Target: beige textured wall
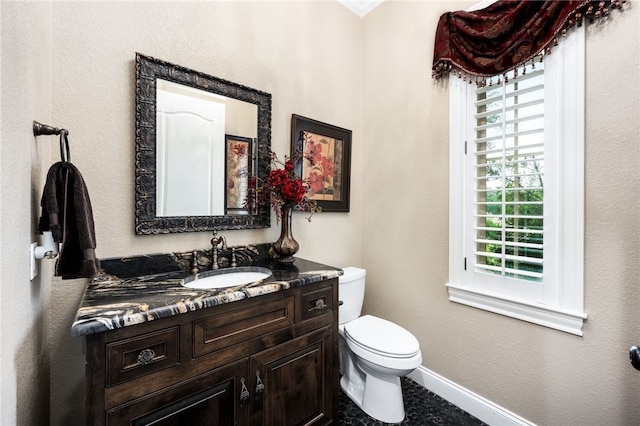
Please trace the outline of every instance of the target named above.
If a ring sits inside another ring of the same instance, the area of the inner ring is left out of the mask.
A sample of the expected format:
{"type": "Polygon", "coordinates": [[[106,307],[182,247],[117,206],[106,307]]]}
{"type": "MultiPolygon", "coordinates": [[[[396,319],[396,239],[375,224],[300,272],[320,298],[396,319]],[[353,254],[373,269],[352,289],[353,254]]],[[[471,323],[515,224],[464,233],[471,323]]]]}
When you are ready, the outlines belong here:
{"type": "Polygon", "coordinates": [[[51,100],[51,5],[44,3],[33,9],[29,5],[0,2],[1,73],[0,120],[1,143],[0,148],[0,400],[0,425],[42,425],[48,422],[49,386],[49,332],[48,328],[50,277],[51,271],[47,266],[35,280],[29,282],[28,265],[29,243],[35,239],[36,207],[39,202],[38,188],[43,178],[41,165],[49,162],[50,144],[37,144],[31,130],[33,120],[48,120],[51,100]]]}
{"type": "Polygon", "coordinates": [[[363,159],[367,165],[363,199],[363,229],[376,229],[363,234],[363,264],[368,269],[365,303],[368,312],[388,318],[410,329],[420,340],[425,367],[540,425],[610,425],[637,424],[640,414],[637,386],[640,374],[629,365],[627,353],[629,346],[640,343],[640,256],[637,249],[640,242],[640,153],[640,66],[640,7],[632,2],[624,13],[612,12],[610,25],[596,25],[589,30],[587,39],[586,154],[586,226],[585,305],[588,316],[583,338],[453,303],[447,300],[448,200],[448,85],[432,82],[430,75],[435,27],[440,13],[464,8],[476,2],[385,2],[364,19],[364,94],[363,159]]]}

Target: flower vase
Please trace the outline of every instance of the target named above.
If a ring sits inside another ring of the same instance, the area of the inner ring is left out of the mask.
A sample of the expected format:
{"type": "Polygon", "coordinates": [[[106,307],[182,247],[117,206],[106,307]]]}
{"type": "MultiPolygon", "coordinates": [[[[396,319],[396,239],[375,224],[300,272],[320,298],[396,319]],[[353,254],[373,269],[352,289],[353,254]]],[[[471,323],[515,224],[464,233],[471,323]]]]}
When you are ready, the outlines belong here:
{"type": "Polygon", "coordinates": [[[299,250],[299,244],[294,238],[291,230],[292,208],[283,208],[282,213],[282,219],[281,234],[277,241],[274,242],[272,246],[275,253],[279,256],[276,260],[282,263],[291,263],[295,260],[292,256],[299,250]]]}

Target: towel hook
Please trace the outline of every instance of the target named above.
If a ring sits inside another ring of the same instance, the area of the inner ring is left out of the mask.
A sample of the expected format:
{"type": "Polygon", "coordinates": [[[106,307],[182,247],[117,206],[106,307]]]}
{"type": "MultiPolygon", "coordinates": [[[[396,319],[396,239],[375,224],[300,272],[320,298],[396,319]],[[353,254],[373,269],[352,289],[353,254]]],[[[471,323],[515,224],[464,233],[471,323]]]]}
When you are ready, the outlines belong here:
{"type": "Polygon", "coordinates": [[[60,135],[60,148],[61,162],[64,164],[70,162],[70,151],[68,137],[69,132],[65,129],[58,128],[40,123],[34,120],[33,123],[33,132],[34,136],[47,135],[60,135]]]}

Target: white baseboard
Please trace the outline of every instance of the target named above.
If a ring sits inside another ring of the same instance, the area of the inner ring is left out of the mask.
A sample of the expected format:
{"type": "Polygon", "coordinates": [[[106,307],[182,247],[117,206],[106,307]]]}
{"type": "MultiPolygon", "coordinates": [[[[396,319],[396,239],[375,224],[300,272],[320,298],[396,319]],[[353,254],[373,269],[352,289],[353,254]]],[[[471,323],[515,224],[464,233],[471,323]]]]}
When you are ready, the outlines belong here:
{"type": "Polygon", "coordinates": [[[477,418],[489,425],[510,426],[535,426],[534,424],[523,418],[455,383],[422,366],[420,366],[407,376],[412,380],[477,418]]]}

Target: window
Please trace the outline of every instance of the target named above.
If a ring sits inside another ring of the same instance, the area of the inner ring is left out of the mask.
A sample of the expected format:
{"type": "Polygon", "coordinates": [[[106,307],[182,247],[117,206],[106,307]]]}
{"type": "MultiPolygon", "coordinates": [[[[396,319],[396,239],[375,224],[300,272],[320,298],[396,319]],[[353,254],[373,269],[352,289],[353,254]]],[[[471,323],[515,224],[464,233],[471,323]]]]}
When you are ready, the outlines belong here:
{"type": "Polygon", "coordinates": [[[535,61],[518,70],[516,79],[511,71],[508,78],[495,77],[483,88],[454,77],[450,78],[450,259],[448,288],[451,301],[457,302],[579,335],[586,316],[583,312],[584,96],[584,27],[572,30],[543,62],[535,61]]]}

